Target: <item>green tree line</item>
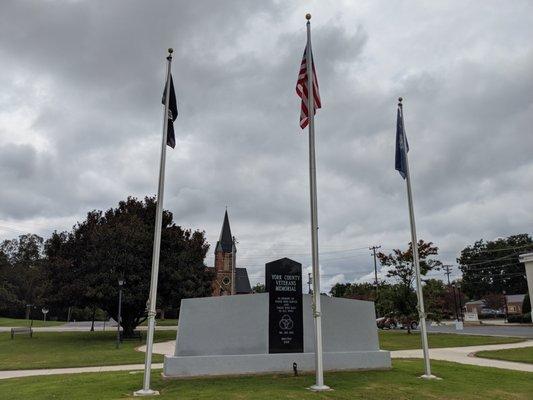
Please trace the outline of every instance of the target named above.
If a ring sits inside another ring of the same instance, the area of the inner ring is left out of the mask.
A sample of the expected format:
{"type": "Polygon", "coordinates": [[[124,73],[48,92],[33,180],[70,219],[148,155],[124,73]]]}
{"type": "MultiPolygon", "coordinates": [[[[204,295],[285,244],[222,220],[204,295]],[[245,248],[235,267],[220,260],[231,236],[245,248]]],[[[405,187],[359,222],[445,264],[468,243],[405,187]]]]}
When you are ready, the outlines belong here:
{"type": "MultiPolygon", "coordinates": [[[[125,279],[122,307],[122,326],[127,335],[146,318],[146,303],[149,291],[156,201],[152,196],[142,200],[131,197],[104,212],[97,210],[88,213],[84,221],[77,223],[69,232],[54,232],[47,240],[33,234],[23,235],[16,239],[3,241],[0,245],[0,315],[23,318],[31,309],[30,304],[37,308],[46,307],[50,309],[50,316],[64,319],[69,307],[103,310],[107,315],[117,320],[119,279],[125,279]]],[[[172,213],[165,210],[163,214],[160,267],[158,290],[158,309],[162,312],[178,309],[182,298],[209,296],[211,292],[212,273],[207,270],[204,261],[209,246],[206,241],[204,232],[185,229],[175,224],[172,213]]]]}

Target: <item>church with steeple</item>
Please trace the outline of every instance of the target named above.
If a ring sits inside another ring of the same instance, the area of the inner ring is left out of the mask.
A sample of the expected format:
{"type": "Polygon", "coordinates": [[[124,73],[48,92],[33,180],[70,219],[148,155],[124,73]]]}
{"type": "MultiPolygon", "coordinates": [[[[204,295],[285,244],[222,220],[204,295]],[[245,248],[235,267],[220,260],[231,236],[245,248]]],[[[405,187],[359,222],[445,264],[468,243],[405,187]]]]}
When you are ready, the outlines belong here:
{"type": "Polygon", "coordinates": [[[220,296],[236,294],[248,294],[252,292],[246,268],[237,268],[236,257],[237,251],[235,237],[232,235],[227,210],[226,210],[220,235],[215,248],[215,258],[214,267],[208,268],[214,271],[215,275],[212,286],[212,296],[220,296]]]}

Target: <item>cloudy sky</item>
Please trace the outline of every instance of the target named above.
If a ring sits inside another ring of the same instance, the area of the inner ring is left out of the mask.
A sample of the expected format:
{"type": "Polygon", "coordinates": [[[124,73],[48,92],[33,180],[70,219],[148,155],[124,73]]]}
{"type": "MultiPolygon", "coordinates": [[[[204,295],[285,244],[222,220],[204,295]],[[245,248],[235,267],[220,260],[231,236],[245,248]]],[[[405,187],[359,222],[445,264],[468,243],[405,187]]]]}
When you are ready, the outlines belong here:
{"type": "Polygon", "coordinates": [[[238,265],[248,268],[252,283],[263,281],[264,262],[288,255],[309,267],[310,239],[307,135],[298,127],[299,103],[294,87],[305,42],[305,12],[312,13],[314,53],[323,106],[316,117],[319,221],[322,279],[325,290],[338,281],[368,279],[373,267],[368,245],[381,245],[384,250],[405,246],[410,239],[405,184],[394,168],[396,98],[403,96],[419,237],[439,245],[443,261],[454,262],[459,250],[476,240],[532,232],[533,155],[533,3],[529,1],[290,1],[2,1],[0,5],[0,240],[30,231],[46,236],[52,231],[68,229],[92,209],[107,209],[128,196],[155,195],[162,124],[161,94],[164,81],[166,48],[174,47],[173,75],[178,98],[177,149],[168,151],[165,206],[182,226],[206,231],[210,243],[216,243],[226,205],[234,234],[238,239],[238,265]]]}

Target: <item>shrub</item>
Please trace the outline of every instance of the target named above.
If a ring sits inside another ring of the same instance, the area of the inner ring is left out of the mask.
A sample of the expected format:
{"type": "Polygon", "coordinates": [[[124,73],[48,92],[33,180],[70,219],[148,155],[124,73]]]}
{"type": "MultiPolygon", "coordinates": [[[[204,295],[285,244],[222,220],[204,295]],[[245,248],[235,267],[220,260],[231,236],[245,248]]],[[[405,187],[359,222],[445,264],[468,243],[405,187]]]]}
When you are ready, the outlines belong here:
{"type": "Polygon", "coordinates": [[[524,314],[531,313],[531,305],[530,298],[529,294],[526,294],[524,298],[522,307],[522,311],[524,314]]]}
{"type": "Polygon", "coordinates": [[[523,322],[526,323],[532,323],[532,317],[531,312],[527,312],[529,313],[523,314],[523,322]]]}
{"type": "Polygon", "coordinates": [[[512,323],[530,323],[532,322],[531,313],[527,313],[525,314],[513,315],[509,315],[507,319],[507,322],[512,323]]]}
{"type": "Polygon", "coordinates": [[[507,319],[507,322],[512,323],[521,323],[522,321],[522,317],[524,317],[520,314],[516,314],[518,315],[509,315],[507,319]]]}

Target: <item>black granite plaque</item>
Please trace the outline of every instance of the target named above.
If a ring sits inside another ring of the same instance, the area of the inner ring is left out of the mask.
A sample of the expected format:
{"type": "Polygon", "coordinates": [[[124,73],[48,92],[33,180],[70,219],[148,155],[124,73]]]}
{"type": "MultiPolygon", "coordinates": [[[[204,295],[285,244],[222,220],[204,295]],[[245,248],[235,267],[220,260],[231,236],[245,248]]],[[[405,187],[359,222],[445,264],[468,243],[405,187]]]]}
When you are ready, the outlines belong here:
{"type": "Polygon", "coordinates": [[[301,264],[287,258],[283,258],[266,264],[266,288],[269,294],[269,353],[298,353],[303,352],[303,322],[302,299],[302,269],[301,264]]]}

